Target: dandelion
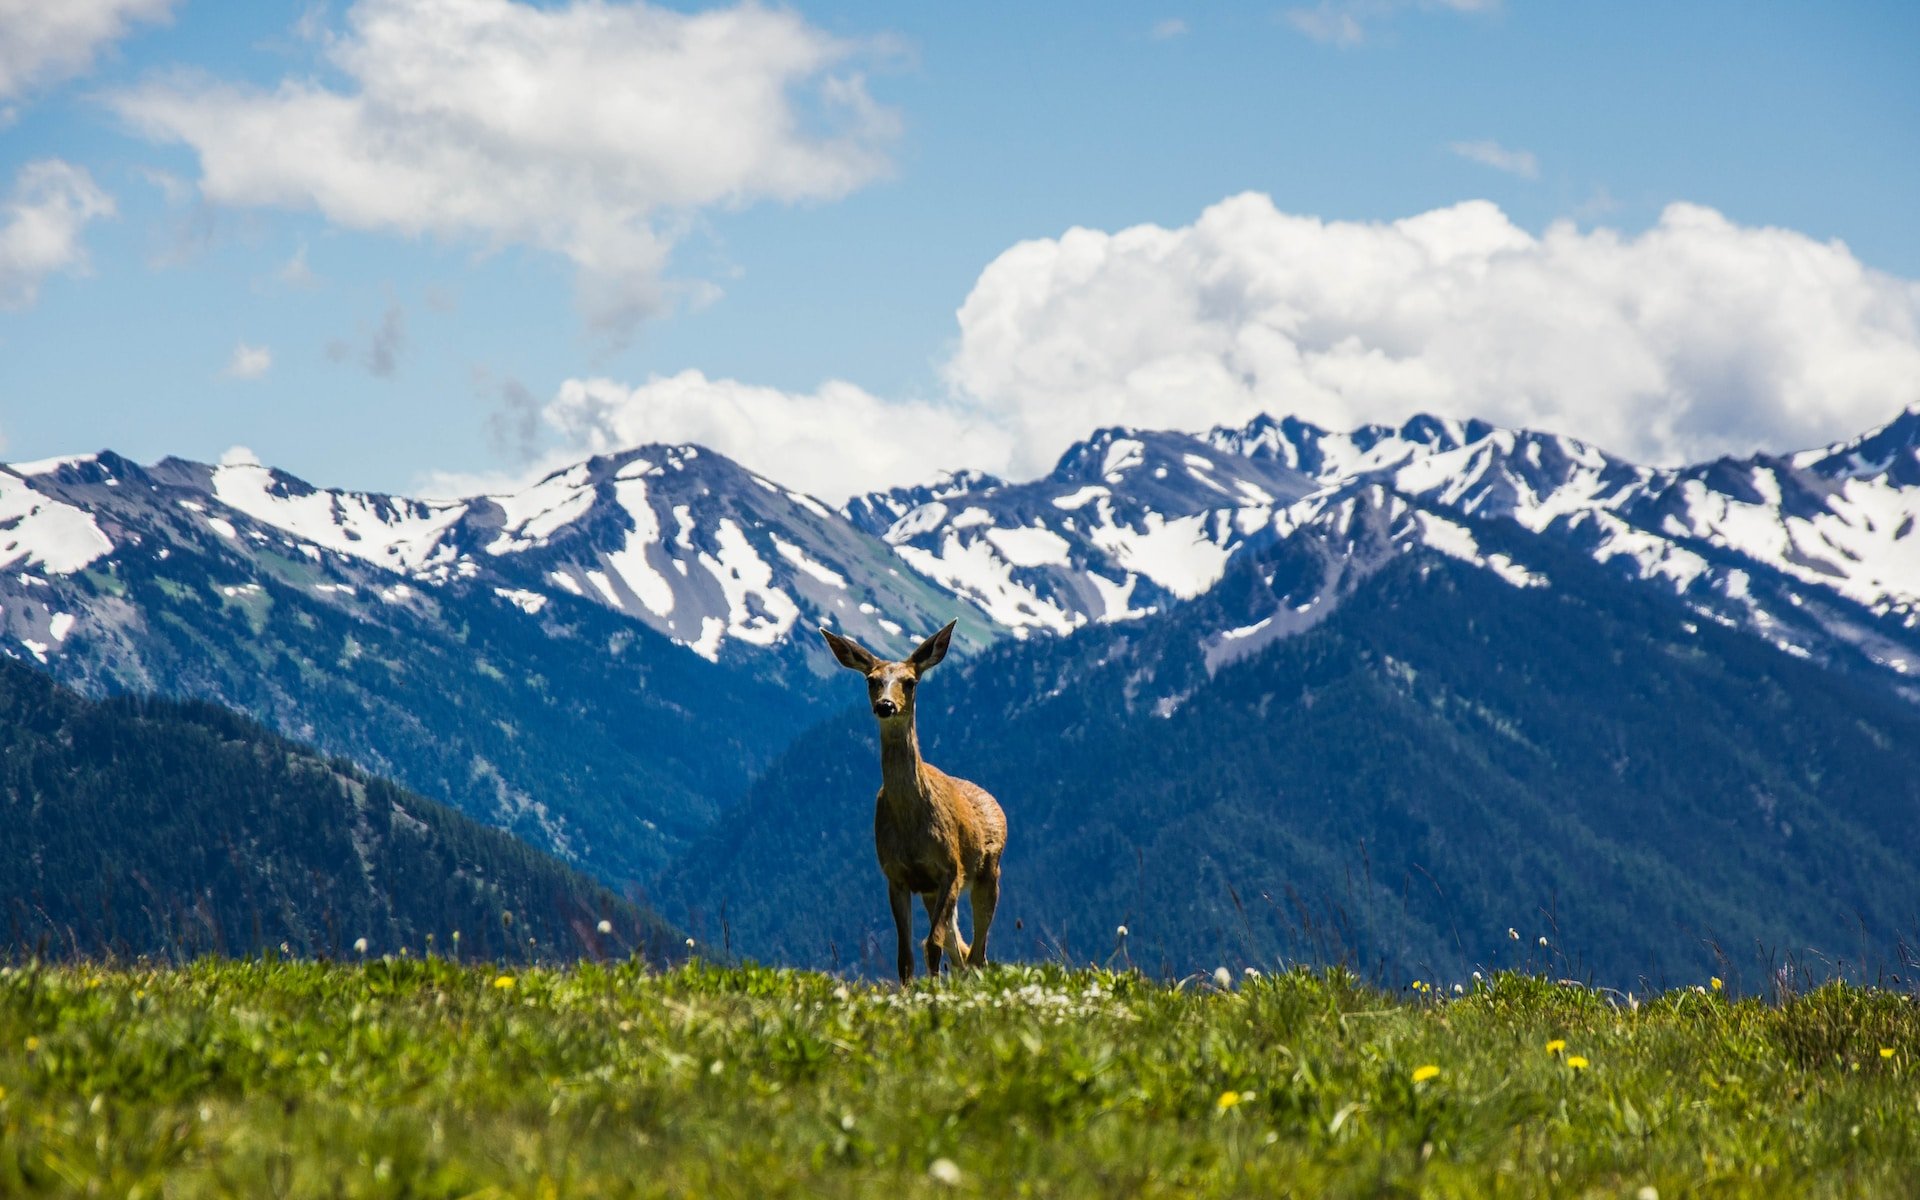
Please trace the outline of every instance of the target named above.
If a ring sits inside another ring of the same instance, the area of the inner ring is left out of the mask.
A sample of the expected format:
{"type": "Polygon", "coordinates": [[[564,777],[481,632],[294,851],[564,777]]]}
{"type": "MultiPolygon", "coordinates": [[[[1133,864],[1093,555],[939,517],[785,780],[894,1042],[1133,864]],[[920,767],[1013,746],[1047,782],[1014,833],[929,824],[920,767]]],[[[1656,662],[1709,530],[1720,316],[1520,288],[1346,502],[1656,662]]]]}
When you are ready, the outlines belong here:
{"type": "Polygon", "coordinates": [[[1118,937],[1123,939],[1127,937],[1129,933],[1127,925],[1122,924],[1117,927],[1116,933],[1118,937]]]}
{"type": "Polygon", "coordinates": [[[1517,941],[1520,939],[1520,935],[1515,928],[1509,927],[1507,932],[1510,940],[1517,941]]]}
{"type": "Polygon", "coordinates": [[[944,1186],[955,1187],[959,1185],[963,1177],[960,1169],[952,1160],[942,1157],[934,1160],[928,1167],[928,1176],[944,1186]]]}
{"type": "Polygon", "coordinates": [[[596,925],[597,932],[603,935],[607,935],[613,933],[613,927],[611,921],[602,918],[596,925]]]}
{"type": "Polygon", "coordinates": [[[1477,970],[1472,973],[1471,978],[1477,983],[1483,981],[1483,974],[1477,970]]]}
{"type": "Polygon", "coordinates": [[[1249,966],[1244,969],[1243,973],[1246,978],[1256,980],[1262,977],[1260,972],[1256,969],[1249,966]]]}
{"type": "Polygon", "coordinates": [[[1556,1054],[1563,1053],[1566,1049],[1567,1044],[1565,1040],[1556,1038],[1548,1041],[1545,1045],[1546,1052],[1550,1054],[1556,1054]]]}
{"type": "Polygon", "coordinates": [[[1254,1093],[1229,1090],[1221,1093],[1216,1102],[1216,1112],[1225,1112],[1254,1098],[1254,1093]]]}
{"type": "Polygon", "coordinates": [[[497,989],[509,989],[515,986],[515,977],[508,975],[500,975],[493,980],[492,986],[497,989]]]}
{"type": "Polygon", "coordinates": [[[368,943],[366,937],[360,937],[355,940],[353,947],[356,953],[363,955],[367,953],[368,947],[368,943]]]}
{"type": "Polygon", "coordinates": [[[1569,1055],[1565,1061],[1567,1066],[1573,1070],[1579,1071],[1587,1069],[1590,1065],[1589,1059],[1581,1055],[1569,1055]]]}
{"type": "Polygon", "coordinates": [[[1222,990],[1231,990],[1233,983],[1232,973],[1224,966],[1219,966],[1214,970],[1213,979],[1216,987],[1222,990]]]}
{"type": "Polygon", "coordinates": [[[1412,1081],[1417,1084],[1436,1078],[1441,1074],[1441,1068],[1433,1064],[1427,1064],[1416,1068],[1412,1073],[1412,1081]]]}
{"type": "Polygon", "coordinates": [[[688,951],[693,951],[695,948],[695,938],[689,937],[685,939],[685,946],[688,951]]]}
{"type": "Polygon", "coordinates": [[[1465,990],[1462,984],[1455,983],[1452,988],[1454,995],[1464,995],[1465,990]]]}
{"type": "Polygon", "coordinates": [[[25,1039],[24,1046],[29,1053],[37,1052],[41,1046],[41,1040],[36,1036],[29,1036],[25,1039]]]}
{"type": "Polygon", "coordinates": [[[1724,985],[1722,980],[1719,976],[1710,977],[1710,985],[1712,989],[1717,992],[1723,990],[1724,985]]]}
{"type": "Polygon", "coordinates": [[[1881,1047],[1879,1050],[1879,1055],[1883,1060],[1893,1058],[1895,1053],[1894,1049],[1890,1047],[1881,1047]]]}
{"type": "Polygon", "coordinates": [[[1538,937],[1538,946],[1543,949],[1548,948],[1549,946],[1549,940],[1544,936],[1538,937]]]}

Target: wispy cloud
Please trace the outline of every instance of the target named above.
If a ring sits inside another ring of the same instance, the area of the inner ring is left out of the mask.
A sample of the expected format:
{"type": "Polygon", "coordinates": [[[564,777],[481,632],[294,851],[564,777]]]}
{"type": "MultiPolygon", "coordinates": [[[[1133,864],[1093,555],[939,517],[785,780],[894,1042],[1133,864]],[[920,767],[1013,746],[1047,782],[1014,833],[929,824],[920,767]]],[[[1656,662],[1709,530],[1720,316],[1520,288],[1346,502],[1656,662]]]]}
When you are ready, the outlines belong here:
{"type": "Polygon", "coordinates": [[[266,346],[253,346],[241,341],[235,348],[227,365],[222,372],[225,377],[236,380],[247,381],[256,380],[266,375],[271,368],[273,360],[272,350],[266,346]]]}
{"type": "Polygon", "coordinates": [[[10,0],[0,4],[0,100],[89,71],[99,51],[128,34],[135,23],[165,21],[178,0],[10,0]]]}
{"type": "Polygon", "coordinates": [[[302,289],[311,287],[316,283],[317,279],[308,262],[308,249],[305,243],[301,243],[292,256],[281,265],[275,273],[277,279],[283,284],[292,288],[302,289]]]}
{"type": "Polygon", "coordinates": [[[1538,179],[1539,168],[1536,156],[1530,151],[1508,149],[1492,139],[1471,141],[1457,141],[1449,144],[1448,148],[1453,154],[1470,161],[1530,180],[1538,179]]]}
{"type": "Polygon", "coordinates": [[[357,362],[372,375],[382,378],[391,378],[398,370],[400,357],[407,345],[407,323],[405,308],[397,301],[389,304],[377,325],[365,335],[364,341],[358,345],[344,338],[333,339],[326,346],[326,356],[335,363],[357,362]]]}
{"type": "Polygon", "coordinates": [[[869,96],[863,71],[890,52],[879,43],[844,40],[815,27],[790,8],[751,2],[689,14],[647,3],[359,0],[347,10],[344,30],[315,35],[328,70],[291,76],[272,89],[200,76],[168,75],[113,95],[110,102],[138,131],[158,141],[185,143],[199,156],[201,194],[217,206],[316,210],[336,226],[402,236],[429,234],[467,238],[490,248],[520,243],[574,263],[580,306],[594,328],[616,342],[680,299],[686,289],[664,279],[674,245],[710,209],[836,198],[886,174],[899,117],[869,96]]]}
{"type": "Polygon", "coordinates": [[[1296,30],[1316,41],[1343,47],[1356,46],[1366,41],[1371,27],[1384,23],[1403,11],[1411,9],[1465,13],[1489,12],[1498,8],[1502,0],[1321,0],[1318,4],[1287,9],[1282,15],[1296,30]]]}
{"type": "Polygon", "coordinates": [[[50,273],[85,271],[87,257],[80,237],[88,223],[114,214],[114,200],[98,187],[85,169],[55,158],[26,163],[16,174],[12,192],[0,204],[0,309],[26,309],[36,302],[41,284],[50,273]]]}
{"type": "Polygon", "coordinates": [[[1149,36],[1154,40],[1161,41],[1174,39],[1186,35],[1190,30],[1188,22],[1180,18],[1168,18],[1156,22],[1149,31],[1149,36]]]}

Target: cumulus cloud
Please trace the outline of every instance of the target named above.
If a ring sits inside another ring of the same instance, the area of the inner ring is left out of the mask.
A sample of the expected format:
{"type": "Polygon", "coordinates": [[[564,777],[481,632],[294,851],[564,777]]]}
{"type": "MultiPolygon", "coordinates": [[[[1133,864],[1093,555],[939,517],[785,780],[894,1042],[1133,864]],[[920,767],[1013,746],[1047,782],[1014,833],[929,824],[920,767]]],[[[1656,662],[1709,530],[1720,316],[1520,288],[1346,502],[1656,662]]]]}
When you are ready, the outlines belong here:
{"type": "Polygon", "coordinates": [[[1267,197],[1250,193],[1219,202],[1186,228],[1080,229],[1011,247],[985,268],[960,310],[957,349],[944,366],[950,393],[940,401],[888,402],[844,381],[797,393],[685,372],[633,386],[605,379],[572,379],[541,403],[516,386],[503,393],[495,434],[530,466],[515,479],[438,476],[439,495],[499,489],[585,456],[661,440],[707,444],[770,477],[836,501],[863,490],[924,481],[943,468],[975,467],[1022,479],[1045,473],[1067,446],[1103,425],[1199,430],[1271,412],[1342,429],[1430,412],[1574,434],[1649,465],[1822,444],[1867,429],[1920,400],[1920,285],[1863,267],[1845,246],[1783,229],[1739,226],[1711,209],[1677,203],[1639,235],[1559,223],[1537,235],[1517,227],[1492,203],[1477,200],[1391,222],[1332,222],[1280,212],[1267,197]]]}
{"type": "Polygon", "coordinates": [[[490,247],[523,243],[571,260],[583,309],[594,324],[617,337],[673,301],[676,286],[663,279],[672,246],[699,211],[763,201],[793,202],[838,197],[881,175],[897,118],[870,98],[859,69],[877,48],[828,36],[791,11],[752,4],[690,14],[642,4],[580,0],[544,8],[508,0],[360,0],[348,11],[344,33],[321,39],[341,86],[290,77],[271,91],[204,78],[168,77],[116,95],[114,105],[137,129],[156,139],[186,143],[198,154],[201,192],[216,204],[315,210],[339,226],[385,233],[473,238],[490,247]]]}
{"type": "Polygon", "coordinates": [[[26,163],[17,173],[11,193],[0,205],[0,309],[23,309],[34,305],[42,281],[53,272],[84,270],[86,259],[81,237],[88,222],[114,214],[114,201],[94,183],[87,170],[55,158],[26,163]]]}
{"type": "Polygon", "coordinates": [[[87,72],[101,49],[125,36],[136,23],[166,20],[177,0],[0,0],[0,99],[16,96],[33,89],[87,72]]]}
{"type": "Polygon", "coordinates": [[[1387,20],[1404,10],[1413,8],[1467,13],[1491,11],[1499,6],[1499,0],[1322,0],[1318,4],[1287,9],[1283,14],[1285,20],[1297,30],[1316,41],[1346,47],[1358,45],[1366,41],[1370,27],[1387,20]]]}
{"type": "Polygon", "coordinates": [[[271,349],[265,346],[253,346],[241,341],[236,346],[222,374],[228,378],[245,381],[258,379],[266,375],[271,368],[273,360],[271,349]]]}
{"type": "Polygon", "coordinates": [[[1507,149],[1495,141],[1490,140],[1458,141],[1449,144],[1449,150],[1459,157],[1530,180],[1538,179],[1539,171],[1537,157],[1529,151],[1507,149]]]}
{"type": "Polygon", "coordinates": [[[568,445],[598,454],[650,442],[692,442],[707,445],[784,484],[836,502],[870,488],[923,480],[943,468],[1005,462],[1012,457],[1011,432],[985,416],[956,406],[918,401],[885,401],[848,382],[831,381],[810,392],[796,393],[719,379],[691,370],[631,387],[606,379],[568,380],[542,414],[568,445]]]}
{"type": "Polygon", "coordinates": [[[1040,471],[1070,441],[1103,423],[1196,429],[1269,410],[1337,427],[1431,411],[1568,432],[1645,462],[1676,462],[1724,453],[1815,444],[1865,428],[1920,400],[1920,285],[1865,268],[1845,246],[1783,229],[1739,226],[1709,208],[1677,203],[1638,236],[1558,222],[1538,237],[1516,226],[1493,204],[1478,200],[1388,223],[1331,222],[1279,212],[1267,197],[1249,193],[1218,203],[1187,228],[1134,227],[1114,234],[1084,229],[1010,248],[986,268],[959,312],[960,341],[947,373],[977,415],[1014,434],[1014,471],[1040,471]]]}

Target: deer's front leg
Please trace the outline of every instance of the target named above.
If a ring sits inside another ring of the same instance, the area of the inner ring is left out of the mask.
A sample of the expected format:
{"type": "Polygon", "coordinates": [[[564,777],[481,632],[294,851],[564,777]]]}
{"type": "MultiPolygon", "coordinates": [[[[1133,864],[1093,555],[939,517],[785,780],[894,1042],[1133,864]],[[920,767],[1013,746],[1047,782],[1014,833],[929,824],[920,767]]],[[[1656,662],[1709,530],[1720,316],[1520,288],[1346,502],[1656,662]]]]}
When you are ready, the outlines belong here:
{"type": "Polygon", "coordinates": [[[913,969],[911,900],[913,894],[904,886],[889,880],[889,900],[896,928],[897,944],[897,968],[900,981],[903,986],[911,980],[913,969]]]}

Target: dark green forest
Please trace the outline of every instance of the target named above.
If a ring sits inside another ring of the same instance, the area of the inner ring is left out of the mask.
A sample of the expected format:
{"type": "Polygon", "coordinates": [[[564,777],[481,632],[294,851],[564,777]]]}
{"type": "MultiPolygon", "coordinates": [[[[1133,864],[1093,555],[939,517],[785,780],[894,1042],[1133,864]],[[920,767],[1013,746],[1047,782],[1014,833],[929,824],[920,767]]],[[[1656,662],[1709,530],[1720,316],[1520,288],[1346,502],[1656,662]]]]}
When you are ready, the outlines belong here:
{"type": "Polygon", "coordinates": [[[640,953],[664,958],[670,935],[656,919],[582,875],[512,837],[336,759],[325,758],[228,711],[204,703],[135,698],[87,700],[23,665],[0,657],[0,947],[9,954],[187,957],[203,953],[241,955],[282,946],[295,955],[355,957],[362,938],[368,955],[426,952],[513,961],[640,953]]]}
{"type": "MultiPolygon", "coordinates": [[[[920,691],[920,735],[929,760],[992,790],[1011,824],[996,941],[1004,957],[1129,962],[1178,974],[1215,963],[1344,962],[1389,980],[1519,966],[1623,986],[1726,975],[1753,983],[1790,962],[1816,975],[1904,973],[1920,921],[1920,713],[1884,693],[1699,617],[1671,598],[1621,583],[1587,559],[1512,540],[1490,525],[1475,534],[1550,577],[1551,587],[1515,588],[1489,571],[1426,552],[1398,558],[1361,584],[1326,622],[1210,673],[1199,646],[1208,631],[1235,627],[1321,569],[1301,538],[1246,557],[1214,592],[1159,618],[993,650],[970,664],[951,659],[920,691]]],[[[668,913],[765,961],[875,966],[891,955],[891,928],[869,832],[879,771],[872,717],[859,705],[801,738],[667,881],[668,913]]]]}

